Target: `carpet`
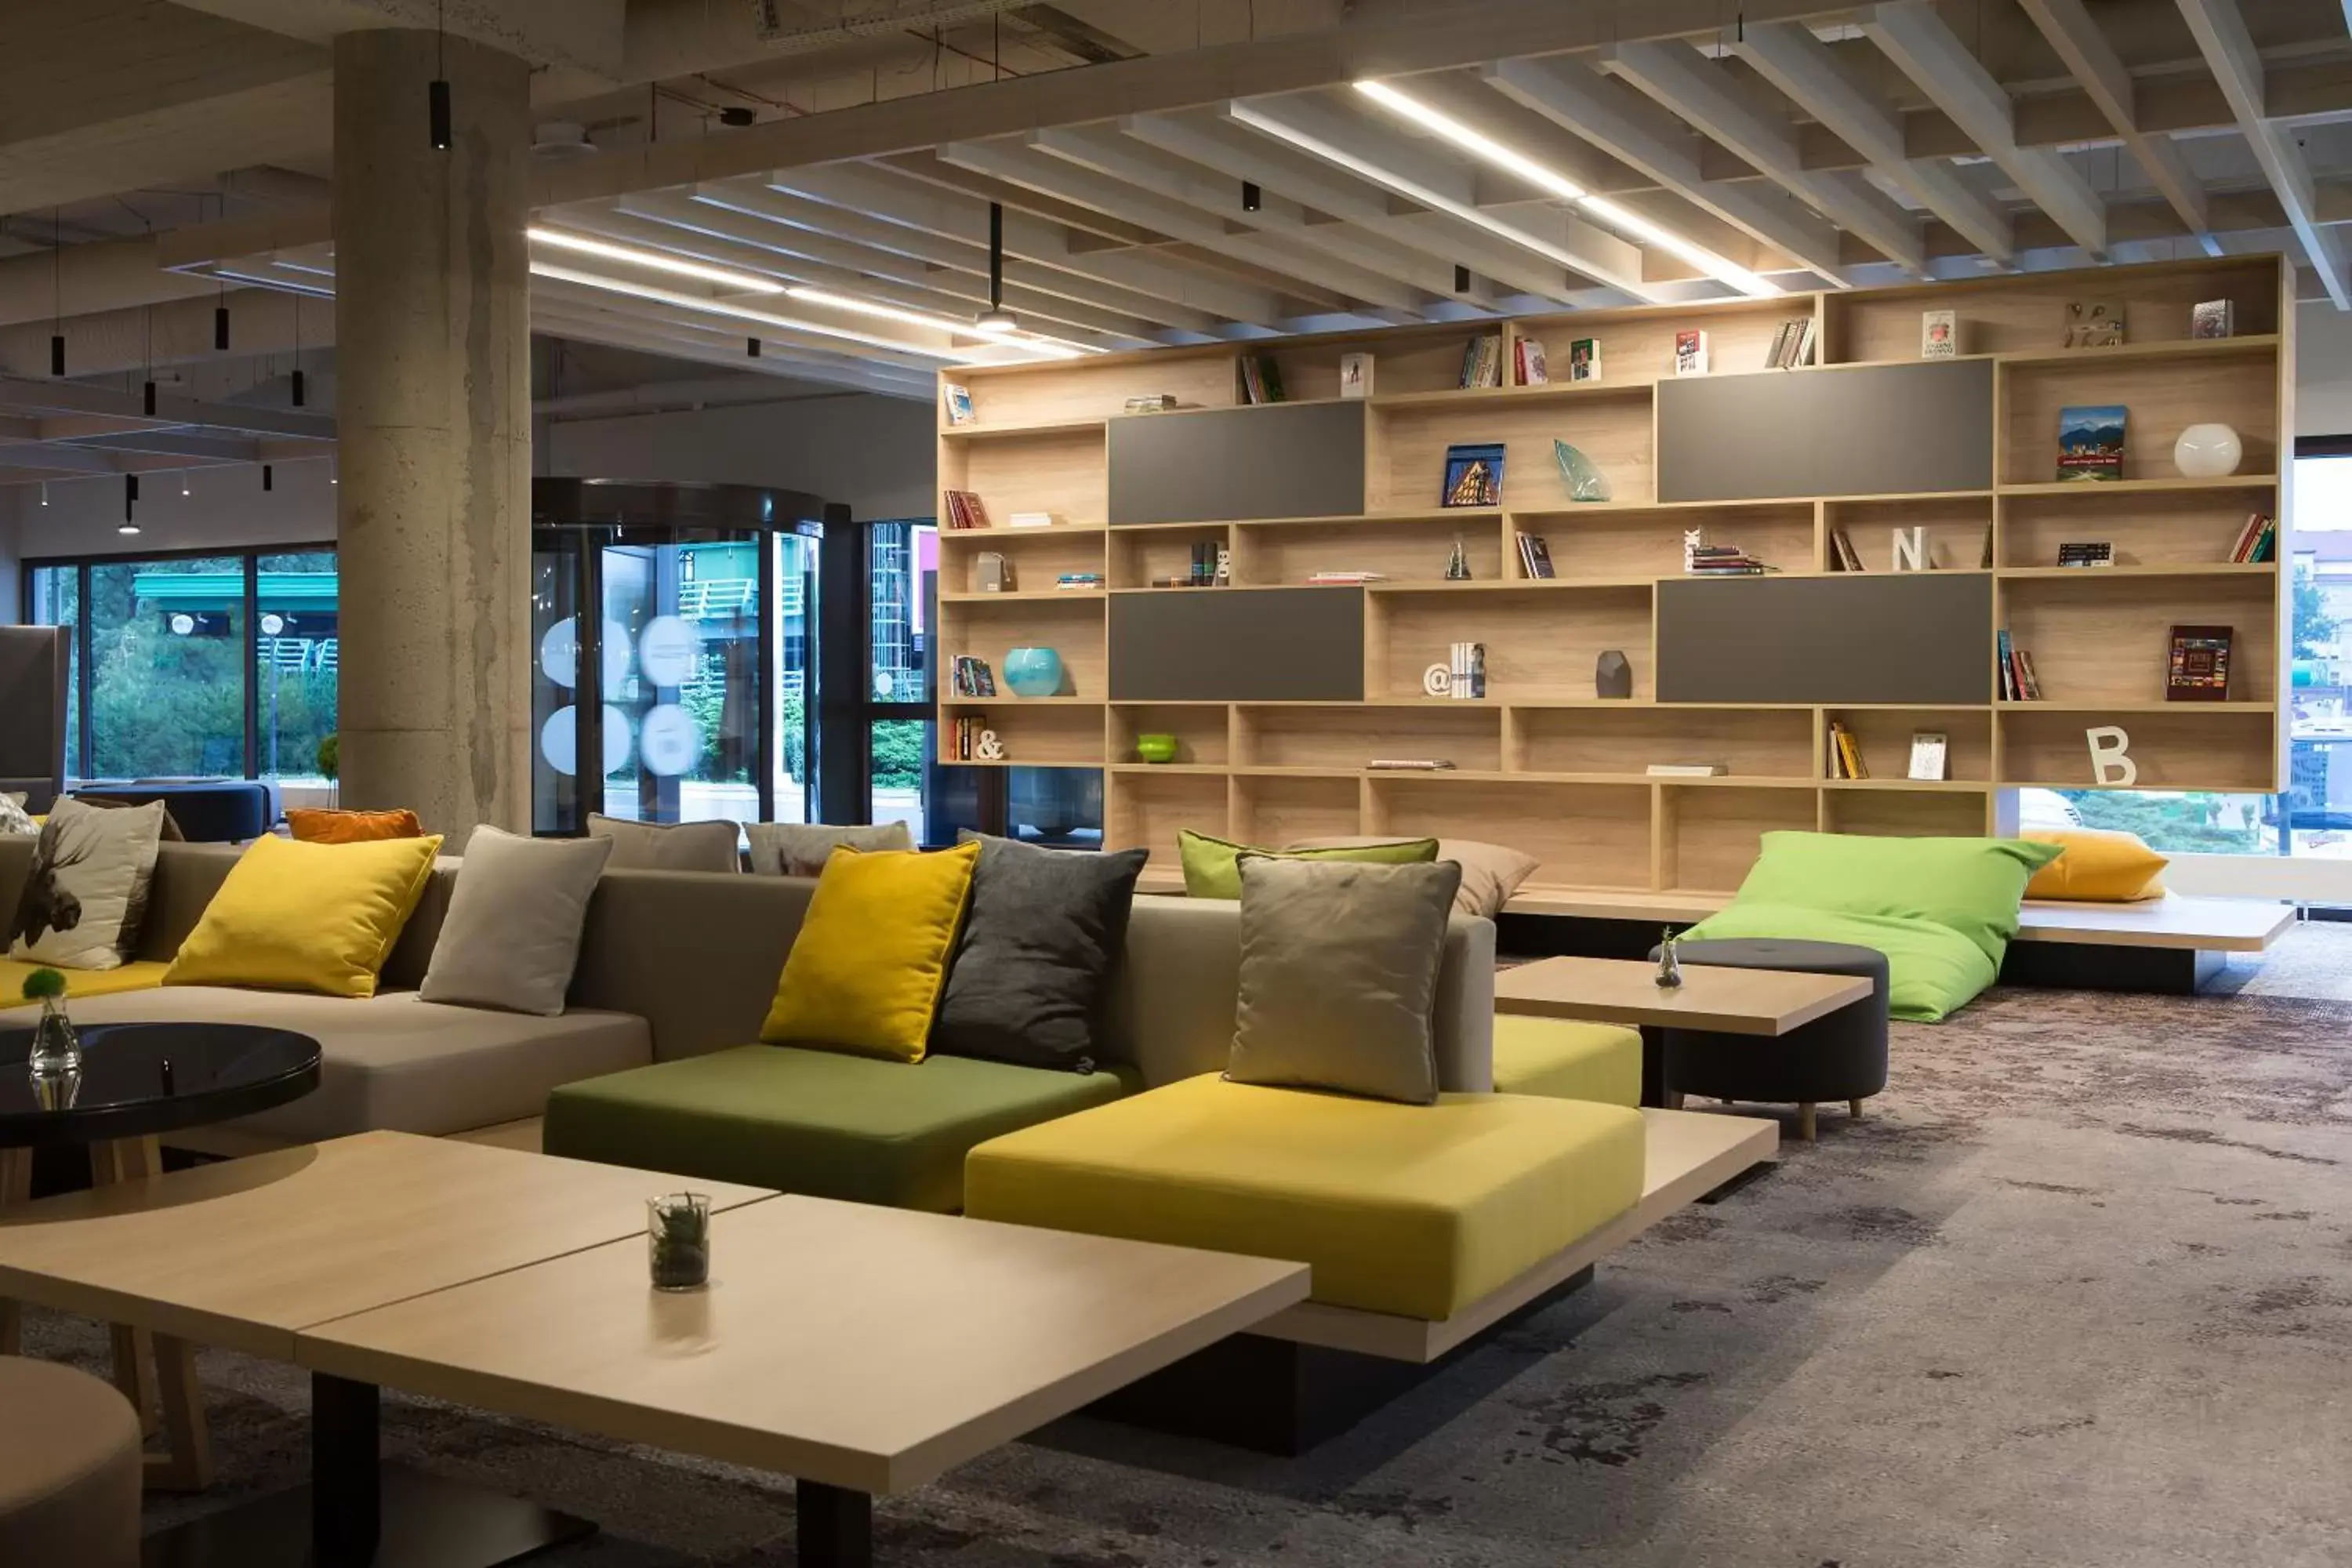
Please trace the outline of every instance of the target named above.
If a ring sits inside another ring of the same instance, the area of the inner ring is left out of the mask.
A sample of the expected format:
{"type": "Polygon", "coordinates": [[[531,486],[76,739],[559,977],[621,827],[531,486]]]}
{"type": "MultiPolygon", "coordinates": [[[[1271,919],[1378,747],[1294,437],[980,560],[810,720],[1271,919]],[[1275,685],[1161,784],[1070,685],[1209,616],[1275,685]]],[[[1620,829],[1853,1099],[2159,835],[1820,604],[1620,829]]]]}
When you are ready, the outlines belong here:
{"type": "MultiPolygon", "coordinates": [[[[1279,1460],[1074,1419],[877,1507],[879,1560],[908,1568],[1330,1568],[1970,1565],[2339,1564],[2352,1561],[2352,1060],[2341,982],[2352,969],[2352,927],[2300,927],[2269,964],[2231,974],[2238,994],[2185,999],[1997,990],[1943,1026],[1896,1025],[1893,1084],[1859,1124],[1825,1108],[1818,1146],[1789,1145],[1776,1171],[1716,1205],[1693,1208],[1603,1266],[1592,1286],[1514,1327],[1353,1432],[1299,1460],[1279,1460]],[[2294,973],[2311,974],[2322,997],[2278,994],[2294,973]]],[[[788,1481],[386,1394],[386,1452],[597,1520],[603,1535],[542,1559],[549,1568],[781,1567],[793,1562],[788,1481]]],[[[223,1479],[205,1499],[151,1501],[154,1525],[299,1479],[304,1457],[306,1384],[287,1368],[209,1351],[201,1359],[223,1479]]],[[[103,1335],[83,1321],[31,1313],[29,1349],[99,1367],[103,1335]]]]}

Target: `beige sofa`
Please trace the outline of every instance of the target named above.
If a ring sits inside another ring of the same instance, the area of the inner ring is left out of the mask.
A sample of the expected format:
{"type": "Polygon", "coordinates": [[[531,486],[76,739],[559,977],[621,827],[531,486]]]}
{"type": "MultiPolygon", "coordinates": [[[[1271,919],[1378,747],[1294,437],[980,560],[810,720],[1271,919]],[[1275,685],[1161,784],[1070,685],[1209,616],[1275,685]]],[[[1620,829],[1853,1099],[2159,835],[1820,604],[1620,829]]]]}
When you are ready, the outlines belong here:
{"type": "MultiPolygon", "coordinates": [[[[458,862],[445,859],[385,968],[379,995],[364,1001],[236,988],[167,986],[75,1001],[78,1023],[205,1020],[272,1025],[319,1038],[323,1057],[320,1089],[305,1098],[186,1142],[226,1153],[380,1128],[445,1136],[538,1117],[556,1087],[653,1063],[696,1057],[756,1041],[814,882],[803,879],[648,871],[607,871],[592,902],[567,1013],[554,1019],[426,1003],[415,994],[438,936],[458,862]]],[[[1230,1045],[1239,974],[1237,904],[1139,898],[1109,1019],[1108,1052],[1151,1087],[1223,1069],[1230,1045]]],[[[1483,1091],[1492,1089],[1494,928],[1487,921],[1454,920],[1441,979],[1440,1078],[1446,1089],[1483,1091]]],[[[215,846],[164,844],[141,933],[139,958],[167,963],[199,918],[238,852],[215,846]]],[[[30,863],[30,839],[0,838],[0,910],[12,910],[30,863]]]]}

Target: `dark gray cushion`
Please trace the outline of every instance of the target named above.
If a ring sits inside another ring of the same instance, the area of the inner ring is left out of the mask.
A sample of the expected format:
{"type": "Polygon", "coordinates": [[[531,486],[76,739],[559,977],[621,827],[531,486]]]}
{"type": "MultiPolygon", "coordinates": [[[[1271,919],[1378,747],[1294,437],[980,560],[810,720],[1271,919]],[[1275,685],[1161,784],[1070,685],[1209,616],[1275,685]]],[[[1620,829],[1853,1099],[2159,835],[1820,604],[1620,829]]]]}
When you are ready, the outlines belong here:
{"type": "Polygon", "coordinates": [[[1101,852],[1052,850],[966,831],[983,847],[974,874],[971,906],[928,1048],[933,1053],[988,1059],[1023,1066],[1072,1069],[1101,1058],[1097,1037],[1114,965],[1123,947],[1135,884],[1149,853],[1143,849],[1101,852]]]}
{"type": "Polygon", "coordinates": [[[1235,1035],[1226,1076],[1236,1082],[1319,1089],[1410,1103],[1433,1104],[1440,1093],[1433,1023],[1449,917],[1460,886],[1463,868],[1456,862],[1391,865],[1300,860],[1244,854],[1241,858],[1240,969],[1235,1035]]]}

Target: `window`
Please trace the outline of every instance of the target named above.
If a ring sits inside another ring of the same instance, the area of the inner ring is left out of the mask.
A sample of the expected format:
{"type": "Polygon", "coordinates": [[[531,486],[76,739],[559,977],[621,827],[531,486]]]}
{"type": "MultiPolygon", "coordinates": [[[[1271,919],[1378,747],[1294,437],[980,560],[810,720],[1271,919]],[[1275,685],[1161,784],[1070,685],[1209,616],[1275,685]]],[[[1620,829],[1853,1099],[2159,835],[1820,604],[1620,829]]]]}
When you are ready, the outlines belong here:
{"type": "Polygon", "coordinates": [[[936,600],[937,530],[929,519],[874,522],[866,526],[867,638],[868,808],[872,823],[904,821],[918,842],[935,842],[954,833],[933,831],[929,806],[936,764],[933,700],[928,631],[936,600]]]}
{"type": "Polygon", "coordinates": [[[258,776],[323,788],[318,743],[335,730],[337,710],[337,558],[331,548],[278,553],[101,558],[32,564],[25,576],[25,608],[28,621],[73,627],[67,770],[70,782],[200,776],[258,776]]]}

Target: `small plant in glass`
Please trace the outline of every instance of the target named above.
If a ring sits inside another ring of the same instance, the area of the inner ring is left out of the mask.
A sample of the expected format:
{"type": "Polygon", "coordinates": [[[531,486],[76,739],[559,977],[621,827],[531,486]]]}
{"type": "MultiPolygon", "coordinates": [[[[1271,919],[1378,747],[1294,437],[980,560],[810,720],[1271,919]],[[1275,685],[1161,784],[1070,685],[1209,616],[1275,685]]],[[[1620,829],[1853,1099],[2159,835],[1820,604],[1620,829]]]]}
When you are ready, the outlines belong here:
{"type": "Polygon", "coordinates": [[[67,978],[55,968],[44,967],[34,970],[22,984],[22,997],[26,1003],[39,1002],[41,1008],[27,1058],[28,1069],[37,1076],[57,1076],[78,1071],[81,1064],[78,1036],[66,1012],[67,978]]]}
{"type": "Polygon", "coordinates": [[[681,1291],[700,1289],[708,1283],[709,1261],[709,1199],[707,1194],[687,1192],[648,1198],[648,1255],[651,1281],[656,1290],[681,1291]]]}

